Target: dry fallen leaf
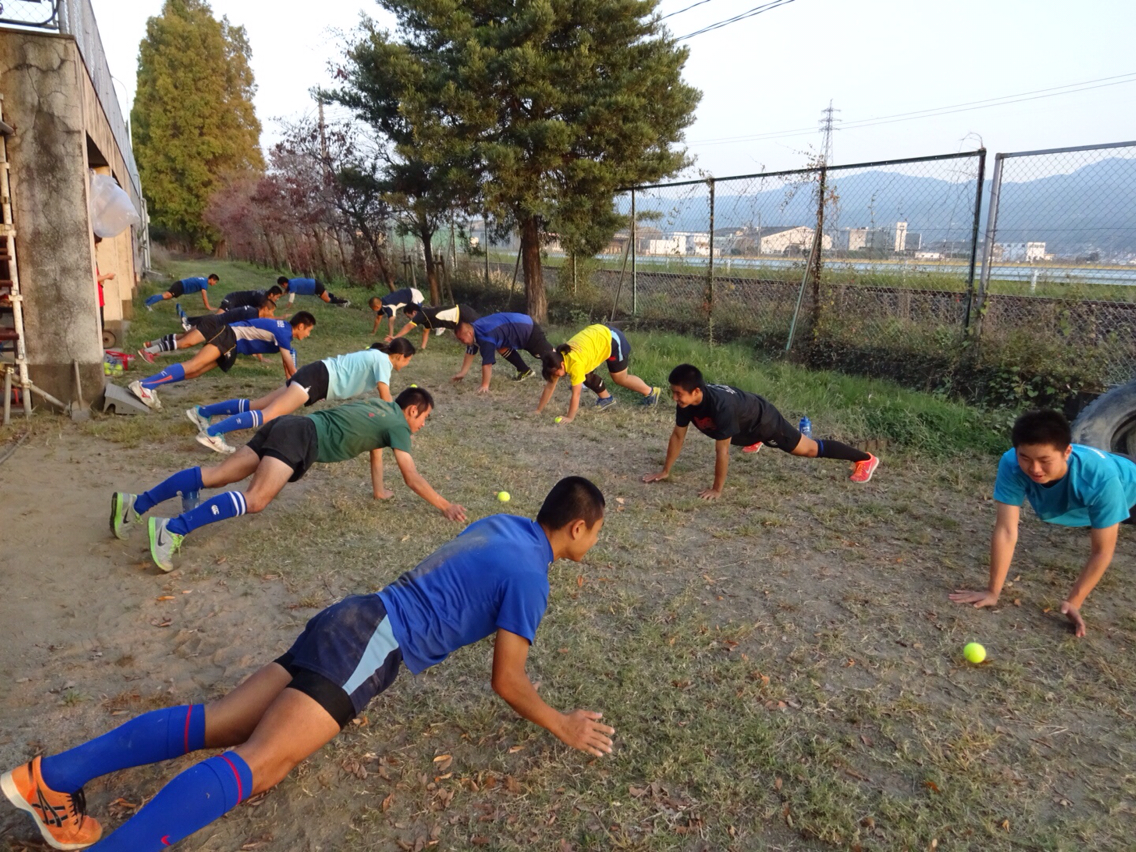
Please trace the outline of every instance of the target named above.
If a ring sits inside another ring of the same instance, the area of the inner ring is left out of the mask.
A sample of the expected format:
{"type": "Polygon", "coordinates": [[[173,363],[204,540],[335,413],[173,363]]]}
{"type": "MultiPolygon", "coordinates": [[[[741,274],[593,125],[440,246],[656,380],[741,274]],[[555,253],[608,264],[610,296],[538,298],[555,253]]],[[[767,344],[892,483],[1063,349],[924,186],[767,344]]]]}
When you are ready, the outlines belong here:
{"type": "Polygon", "coordinates": [[[155,600],[160,601],[170,601],[175,599],[175,596],[171,595],[164,595],[159,597],[155,600]]]}

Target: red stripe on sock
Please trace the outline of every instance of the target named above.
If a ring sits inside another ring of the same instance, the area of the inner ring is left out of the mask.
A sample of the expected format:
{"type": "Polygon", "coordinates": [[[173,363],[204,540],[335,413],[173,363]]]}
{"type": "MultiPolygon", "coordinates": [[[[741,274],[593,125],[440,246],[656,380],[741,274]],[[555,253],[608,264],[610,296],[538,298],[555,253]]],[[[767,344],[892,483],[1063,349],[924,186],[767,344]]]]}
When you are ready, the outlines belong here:
{"type": "Polygon", "coordinates": [[[236,780],[238,788],[238,804],[243,800],[243,789],[239,773],[232,762],[228,759],[226,755],[222,754],[221,757],[230,767],[236,780]]]}
{"type": "Polygon", "coordinates": [[[189,732],[192,710],[192,705],[187,708],[187,713],[185,725],[184,742],[185,754],[190,753],[189,742],[189,732]]]}

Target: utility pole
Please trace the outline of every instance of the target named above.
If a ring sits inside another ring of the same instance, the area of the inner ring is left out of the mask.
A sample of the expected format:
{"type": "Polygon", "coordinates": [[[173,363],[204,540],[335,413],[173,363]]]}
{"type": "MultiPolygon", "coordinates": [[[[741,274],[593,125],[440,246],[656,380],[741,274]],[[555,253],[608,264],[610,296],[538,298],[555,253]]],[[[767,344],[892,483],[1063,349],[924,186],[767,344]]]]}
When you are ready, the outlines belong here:
{"type": "Polygon", "coordinates": [[[822,132],[822,164],[828,166],[832,164],[833,154],[833,134],[836,129],[833,125],[841,120],[834,115],[842,110],[833,108],[833,102],[831,98],[828,107],[822,111],[822,118],[820,122],[820,128],[822,132]]]}

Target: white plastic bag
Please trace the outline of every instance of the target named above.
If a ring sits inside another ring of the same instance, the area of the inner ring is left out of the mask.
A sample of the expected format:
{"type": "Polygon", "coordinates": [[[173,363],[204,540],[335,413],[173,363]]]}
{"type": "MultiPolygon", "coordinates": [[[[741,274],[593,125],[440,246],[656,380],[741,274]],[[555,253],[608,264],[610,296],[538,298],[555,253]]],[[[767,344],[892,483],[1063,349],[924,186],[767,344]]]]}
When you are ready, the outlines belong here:
{"type": "Polygon", "coordinates": [[[141,220],[134,208],[129,196],[117,183],[114,178],[108,175],[93,173],[91,177],[90,212],[93,233],[100,238],[115,237],[130,226],[140,224],[141,220]]]}

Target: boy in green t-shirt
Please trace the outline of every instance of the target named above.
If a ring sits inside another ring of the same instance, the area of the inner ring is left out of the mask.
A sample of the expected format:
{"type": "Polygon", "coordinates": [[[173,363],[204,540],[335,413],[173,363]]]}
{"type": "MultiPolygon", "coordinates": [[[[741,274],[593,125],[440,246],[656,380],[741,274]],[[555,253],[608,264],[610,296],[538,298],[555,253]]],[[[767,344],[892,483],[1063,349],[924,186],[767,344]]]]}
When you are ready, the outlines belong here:
{"type": "Polygon", "coordinates": [[[407,486],[453,521],[465,521],[465,508],[442,498],[417,471],[410,453],[411,435],[420,429],[433,408],[433,397],[423,388],[406,388],[393,403],[375,399],[353,402],[304,416],[289,415],[275,419],[260,428],[246,446],[236,451],[218,466],[182,470],[141,495],[117,492],[112,496],[111,530],[117,538],[124,539],[136,521],[154,506],[170,498],[235,483],[254,475],[247,492],[227,491],[172,519],[150,517],[148,526],[152,559],[164,571],[173,570],[172,557],[190,531],[217,521],[263,510],[287,483],[299,480],[313,463],[335,463],[369,452],[374,499],[389,499],[394,493],[384,488],[381,449],[390,446],[407,486]]]}

